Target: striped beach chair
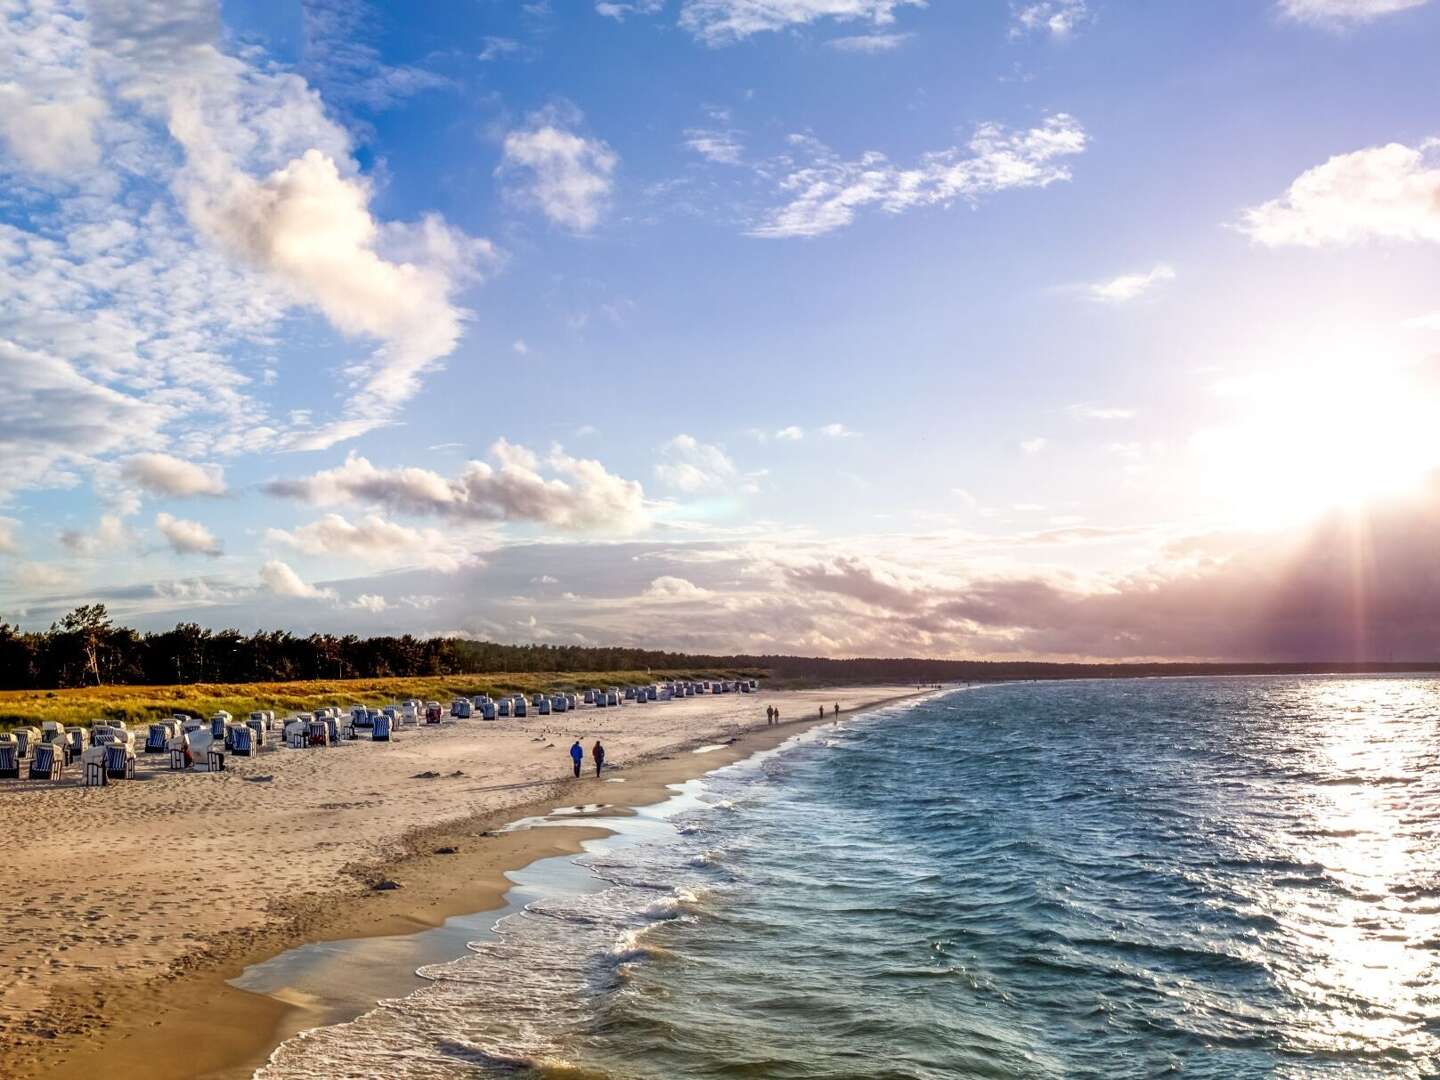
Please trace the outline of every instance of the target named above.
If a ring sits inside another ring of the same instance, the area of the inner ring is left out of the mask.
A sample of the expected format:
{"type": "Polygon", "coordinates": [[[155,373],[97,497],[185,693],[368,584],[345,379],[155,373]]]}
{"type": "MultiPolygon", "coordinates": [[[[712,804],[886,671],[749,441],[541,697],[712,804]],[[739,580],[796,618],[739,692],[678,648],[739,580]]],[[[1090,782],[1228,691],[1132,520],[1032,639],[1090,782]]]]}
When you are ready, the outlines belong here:
{"type": "Polygon", "coordinates": [[[239,756],[252,756],[254,747],[255,732],[248,725],[232,725],[229,731],[229,745],[231,752],[239,756]]]}
{"type": "Polygon", "coordinates": [[[32,746],[40,742],[40,734],[38,730],[32,727],[13,728],[11,733],[15,738],[17,749],[17,756],[22,759],[27,757],[32,746]]]}
{"type": "Polygon", "coordinates": [[[20,771],[17,741],[12,734],[0,734],[0,779],[19,779],[20,771]]]}
{"type": "Polygon", "coordinates": [[[148,735],[144,748],[145,754],[156,754],[166,752],[169,740],[174,737],[174,732],[169,722],[157,722],[149,725],[148,735]]]}
{"type": "Polygon", "coordinates": [[[35,747],[31,757],[28,774],[28,779],[59,780],[63,777],[64,757],[64,747],[57,743],[42,743],[35,747]]]}
{"type": "Polygon", "coordinates": [[[66,764],[71,764],[83,754],[86,746],[85,729],[78,726],[71,726],[66,728],[65,735],[65,750],[66,764]]]}
{"type": "Polygon", "coordinates": [[[104,747],[103,765],[105,778],[109,780],[122,780],[133,779],[135,775],[135,756],[132,749],[124,742],[114,742],[104,747]]]}
{"type": "Polygon", "coordinates": [[[330,745],[330,730],[328,718],[311,719],[307,726],[307,742],[310,747],[324,748],[330,745]]]}

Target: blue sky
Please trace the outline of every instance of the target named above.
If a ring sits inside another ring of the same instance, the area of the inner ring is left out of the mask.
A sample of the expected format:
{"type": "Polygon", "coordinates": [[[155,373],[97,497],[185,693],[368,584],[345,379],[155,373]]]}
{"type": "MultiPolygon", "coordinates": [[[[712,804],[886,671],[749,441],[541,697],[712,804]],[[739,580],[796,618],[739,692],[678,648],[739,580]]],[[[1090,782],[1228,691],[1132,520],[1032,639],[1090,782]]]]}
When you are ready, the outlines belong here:
{"type": "Polygon", "coordinates": [[[1440,642],[1440,603],[1396,582],[1440,580],[1412,540],[1434,526],[1440,300],[1435,294],[1440,209],[1439,4],[1420,0],[1291,0],[1165,5],[1082,0],[773,0],[245,4],[4,0],[0,27],[0,617],[30,627],[95,598],[129,623],[466,634],[510,640],[618,641],[713,650],[996,656],[1425,656],[1440,642]]]}

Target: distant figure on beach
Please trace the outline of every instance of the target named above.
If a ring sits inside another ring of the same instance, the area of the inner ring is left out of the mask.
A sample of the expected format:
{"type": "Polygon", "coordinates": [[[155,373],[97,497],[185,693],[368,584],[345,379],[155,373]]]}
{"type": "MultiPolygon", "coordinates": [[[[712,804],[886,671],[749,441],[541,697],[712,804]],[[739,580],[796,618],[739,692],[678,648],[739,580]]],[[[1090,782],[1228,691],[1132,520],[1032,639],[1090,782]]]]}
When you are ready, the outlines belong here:
{"type": "Polygon", "coordinates": [[[592,750],[592,755],[595,763],[596,777],[599,778],[604,764],[605,756],[605,751],[600,741],[597,739],[592,750]]]}
{"type": "Polygon", "coordinates": [[[780,711],[778,707],[774,707],[774,721],[777,725],[780,721],[780,711]]]}
{"type": "Polygon", "coordinates": [[[575,778],[579,778],[581,774],[584,752],[581,742],[577,739],[570,749],[570,755],[572,758],[575,778]]]}
{"type": "Polygon", "coordinates": [[[822,704],[819,708],[819,718],[823,720],[825,714],[825,710],[822,704]]]}
{"type": "MultiPolygon", "coordinates": [[[[833,713],[837,718],[840,709],[838,702],[833,705],[833,713]]],[[[823,708],[822,711],[823,714],[823,708]]]]}
{"type": "Polygon", "coordinates": [[[773,707],[767,706],[766,714],[767,718],[767,725],[774,723],[774,711],[773,707]]]}

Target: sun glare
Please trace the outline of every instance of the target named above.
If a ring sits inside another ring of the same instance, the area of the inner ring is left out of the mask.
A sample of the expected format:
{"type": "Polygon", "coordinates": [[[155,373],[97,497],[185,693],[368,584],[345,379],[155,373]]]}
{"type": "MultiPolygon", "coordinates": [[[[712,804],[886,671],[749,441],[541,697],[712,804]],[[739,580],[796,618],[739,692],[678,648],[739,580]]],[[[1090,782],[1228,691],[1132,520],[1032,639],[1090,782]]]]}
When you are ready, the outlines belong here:
{"type": "Polygon", "coordinates": [[[1418,491],[1428,473],[1440,466],[1440,442],[1435,433],[1435,395],[1405,372],[1316,371],[1286,376],[1260,376],[1231,380],[1216,389],[1239,404],[1237,421],[1201,431],[1192,443],[1208,493],[1241,525],[1261,527],[1291,524],[1336,509],[1353,509],[1418,491]]]}

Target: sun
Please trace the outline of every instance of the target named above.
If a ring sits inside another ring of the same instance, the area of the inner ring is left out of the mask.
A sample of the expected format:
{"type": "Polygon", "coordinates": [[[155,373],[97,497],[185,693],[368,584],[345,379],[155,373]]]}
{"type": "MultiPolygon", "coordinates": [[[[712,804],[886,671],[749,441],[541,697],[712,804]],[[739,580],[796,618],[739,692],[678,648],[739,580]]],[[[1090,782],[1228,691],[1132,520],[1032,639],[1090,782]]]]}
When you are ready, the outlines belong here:
{"type": "Polygon", "coordinates": [[[1368,370],[1318,368],[1303,372],[1232,379],[1218,389],[1235,404],[1234,421],[1202,430],[1191,442],[1206,493],[1238,526],[1263,527],[1290,525],[1336,509],[1354,509],[1419,491],[1428,475],[1440,465],[1436,393],[1410,369],[1368,370]]]}

